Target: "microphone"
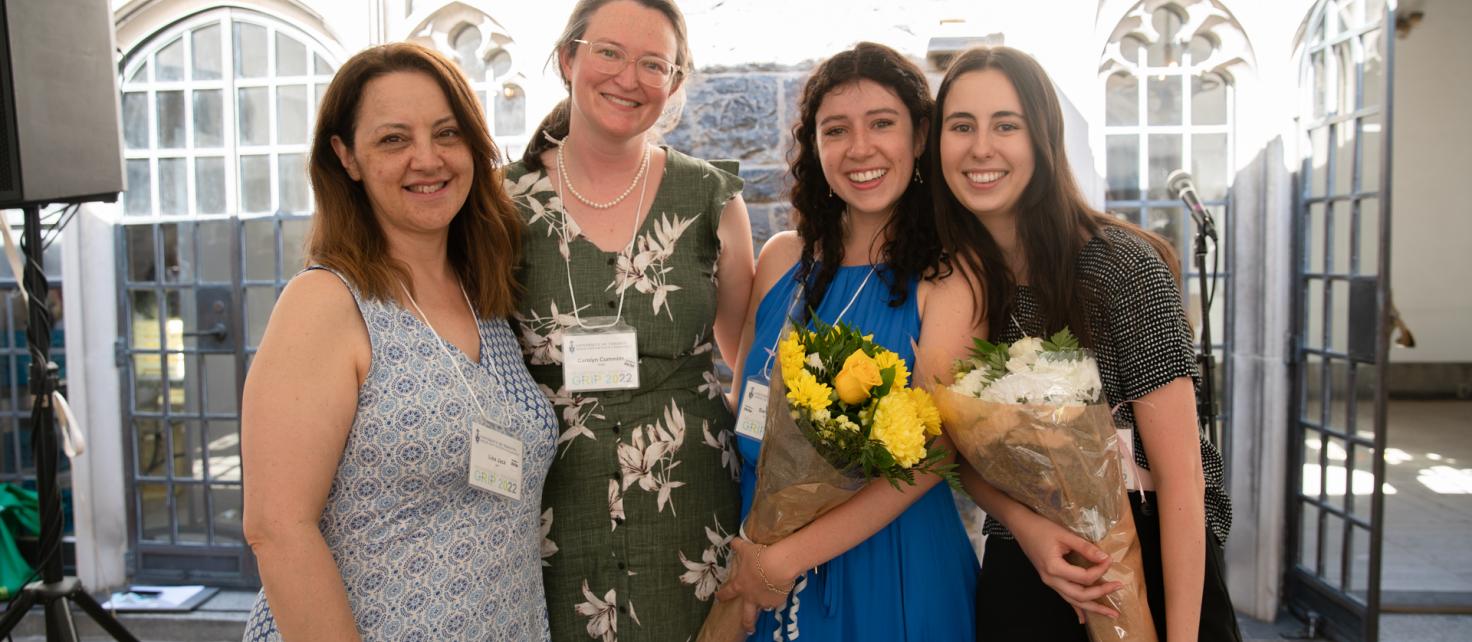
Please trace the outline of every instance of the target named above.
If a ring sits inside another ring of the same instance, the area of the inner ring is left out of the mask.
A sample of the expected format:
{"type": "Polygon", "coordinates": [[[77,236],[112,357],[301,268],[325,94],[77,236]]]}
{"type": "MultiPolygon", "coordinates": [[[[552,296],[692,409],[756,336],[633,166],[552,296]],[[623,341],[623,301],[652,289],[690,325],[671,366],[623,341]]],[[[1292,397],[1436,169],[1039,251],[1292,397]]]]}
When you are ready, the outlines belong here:
{"type": "Polygon", "coordinates": [[[1203,235],[1210,238],[1214,241],[1218,239],[1213,219],[1201,202],[1191,175],[1183,169],[1177,169],[1169,174],[1167,178],[1167,187],[1170,193],[1184,202],[1196,225],[1203,235]]]}

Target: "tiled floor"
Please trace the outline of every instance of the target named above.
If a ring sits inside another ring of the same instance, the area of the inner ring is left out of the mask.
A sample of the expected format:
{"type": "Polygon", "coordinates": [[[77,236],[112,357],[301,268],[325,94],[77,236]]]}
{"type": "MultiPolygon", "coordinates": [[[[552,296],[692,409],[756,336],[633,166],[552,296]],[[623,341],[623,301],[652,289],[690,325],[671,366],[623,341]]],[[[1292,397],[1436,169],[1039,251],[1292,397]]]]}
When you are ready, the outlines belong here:
{"type": "MultiPolygon", "coordinates": [[[[1386,604],[1402,599],[1472,604],[1472,547],[1467,546],[1472,532],[1472,401],[1392,401],[1388,413],[1385,518],[1381,584],[1386,604]]],[[[1448,615],[1391,613],[1381,616],[1381,640],[1400,642],[1435,642],[1472,640],[1472,615],[1448,615]]],[[[1327,490],[1336,501],[1347,491],[1355,494],[1350,500],[1356,511],[1368,515],[1368,482],[1356,474],[1345,480],[1346,452],[1330,444],[1327,490]]],[[[1302,631],[1302,624],[1286,615],[1273,624],[1242,619],[1244,636],[1250,640],[1278,640],[1302,631]]],[[[1361,587],[1358,577],[1368,565],[1367,539],[1352,544],[1351,585],[1361,587]]],[[[1342,539],[1330,538],[1326,543],[1326,563],[1331,577],[1336,577],[1342,539]]],[[[1368,465],[1361,460],[1355,467],[1368,471],[1368,465]]],[[[1326,533],[1341,532],[1331,524],[1326,533]]]]}
{"type": "MultiPolygon", "coordinates": [[[[1410,591],[1472,594],[1472,546],[1467,546],[1472,528],[1472,402],[1440,401],[1395,401],[1390,408],[1389,447],[1387,451],[1387,483],[1396,490],[1386,497],[1387,520],[1385,534],[1382,587],[1393,597],[1395,591],[1410,591]]],[[[202,640],[237,640],[254,596],[254,592],[224,591],[193,614],[165,618],[130,616],[123,621],[144,641],[202,640]]],[[[1472,615],[1383,614],[1380,639],[1387,642],[1446,642],[1472,639],[1472,615]]],[[[1285,639],[1303,631],[1302,624],[1285,614],[1272,624],[1242,619],[1243,636],[1250,642],[1285,639]]],[[[40,618],[33,616],[17,631],[16,641],[40,642],[42,633],[40,618]]],[[[86,640],[101,640],[100,632],[77,616],[86,640]]],[[[1353,478],[1338,487],[1338,493],[1357,490],[1353,478]]],[[[1367,555],[1356,548],[1355,562],[1362,565],[1367,555]]],[[[1331,467],[1345,458],[1330,451],[1331,467]]],[[[1331,549],[1327,559],[1337,559],[1338,549],[1331,549]]]]}
{"type": "Polygon", "coordinates": [[[1472,593],[1472,547],[1465,545],[1472,534],[1472,401],[1393,401],[1388,412],[1387,483],[1398,489],[1395,495],[1387,495],[1382,568],[1382,589],[1386,591],[1451,591],[1472,593]]]}

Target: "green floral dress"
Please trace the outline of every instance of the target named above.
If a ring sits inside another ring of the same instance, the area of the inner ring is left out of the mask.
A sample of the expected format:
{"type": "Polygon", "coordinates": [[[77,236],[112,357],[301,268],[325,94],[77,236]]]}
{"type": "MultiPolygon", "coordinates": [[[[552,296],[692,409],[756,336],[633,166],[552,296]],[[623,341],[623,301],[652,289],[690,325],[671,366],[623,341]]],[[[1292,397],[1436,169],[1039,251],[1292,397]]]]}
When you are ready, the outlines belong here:
{"type": "Polygon", "coordinates": [[[699,630],[720,582],[725,579],[729,543],[739,524],[738,462],[731,416],[713,367],[719,220],[723,206],[741,190],[742,180],[705,162],[668,149],[664,176],[641,225],[631,251],[605,252],[583,237],[570,217],[564,216],[556,187],[545,171],[529,172],[519,161],[506,169],[505,186],[527,221],[520,278],[526,290],[516,317],[524,358],[559,416],[558,450],[543,494],[543,570],[553,640],[687,640],[699,630]],[[640,389],[570,394],[563,385],[561,342],[564,331],[577,325],[569,290],[569,270],[581,319],[614,315],[622,292],[624,322],[637,330],[640,389]]]}

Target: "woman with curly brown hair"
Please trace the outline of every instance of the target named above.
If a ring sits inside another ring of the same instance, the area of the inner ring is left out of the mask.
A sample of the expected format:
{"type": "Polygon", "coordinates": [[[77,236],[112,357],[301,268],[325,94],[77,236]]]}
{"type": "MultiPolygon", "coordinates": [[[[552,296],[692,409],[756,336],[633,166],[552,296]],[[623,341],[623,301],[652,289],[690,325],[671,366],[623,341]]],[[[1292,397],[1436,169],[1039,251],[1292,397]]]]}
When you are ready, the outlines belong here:
{"type": "MultiPolygon", "coordinates": [[[[796,231],[777,234],[762,249],[742,343],[744,356],[735,374],[748,395],[770,375],[770,352],[791,312],[801,324],[813,314],[829,324],[842,320],[900,355],[915,372],[914,382],[947,376],[950,361],[963,354],[971,333],[971,310],[963,281],[944,266],[930,213],[925,173],[917,161],[926,144],[926,127],[934,109],[923,73],[890,47],[862,42],[822,63],[807,81],[800,104],[800,122],[793,128],[792,194],[796,231]],[[928,356],[916,363],[916,351],[928,356]]],[[[948,488],[928,473],[899,488],[874,480],[843,504],[787,538],[765,547],[736,539],[732,545],[737,554],[729,585],[718,597],[746,601],[746,625],[758,640],[787,639],[849,641],[955,640],[970,636],[977,564],[948,488]],[[757,608],[780,610],[757,617],[757,608]]],[[[751,508],[761,434],[740,433],[744,509],[751,508]]]]}

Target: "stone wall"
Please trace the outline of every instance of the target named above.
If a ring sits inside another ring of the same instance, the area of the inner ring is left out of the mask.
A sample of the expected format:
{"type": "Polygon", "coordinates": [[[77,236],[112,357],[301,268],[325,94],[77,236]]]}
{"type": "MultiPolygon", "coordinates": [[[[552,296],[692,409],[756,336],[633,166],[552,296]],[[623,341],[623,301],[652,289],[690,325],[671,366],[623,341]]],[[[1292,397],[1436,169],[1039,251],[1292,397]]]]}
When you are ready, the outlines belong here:
{"type": "Polygon", "coordinates": [[[740,175],[745,182],[743,193],[750,214],[753,238],[758,248],[775,233],[788,229],[790,206],[787,200],[787,159],[791,144],[791,128],[796,120],[801,88],[811,66],[790,69],[752,68],[725,68],[697,72],[685,85],[687,99],[680,122],[664,139],[672,147],[693,156],[710,160],[728,159],[740,162],[740,175]]]}

